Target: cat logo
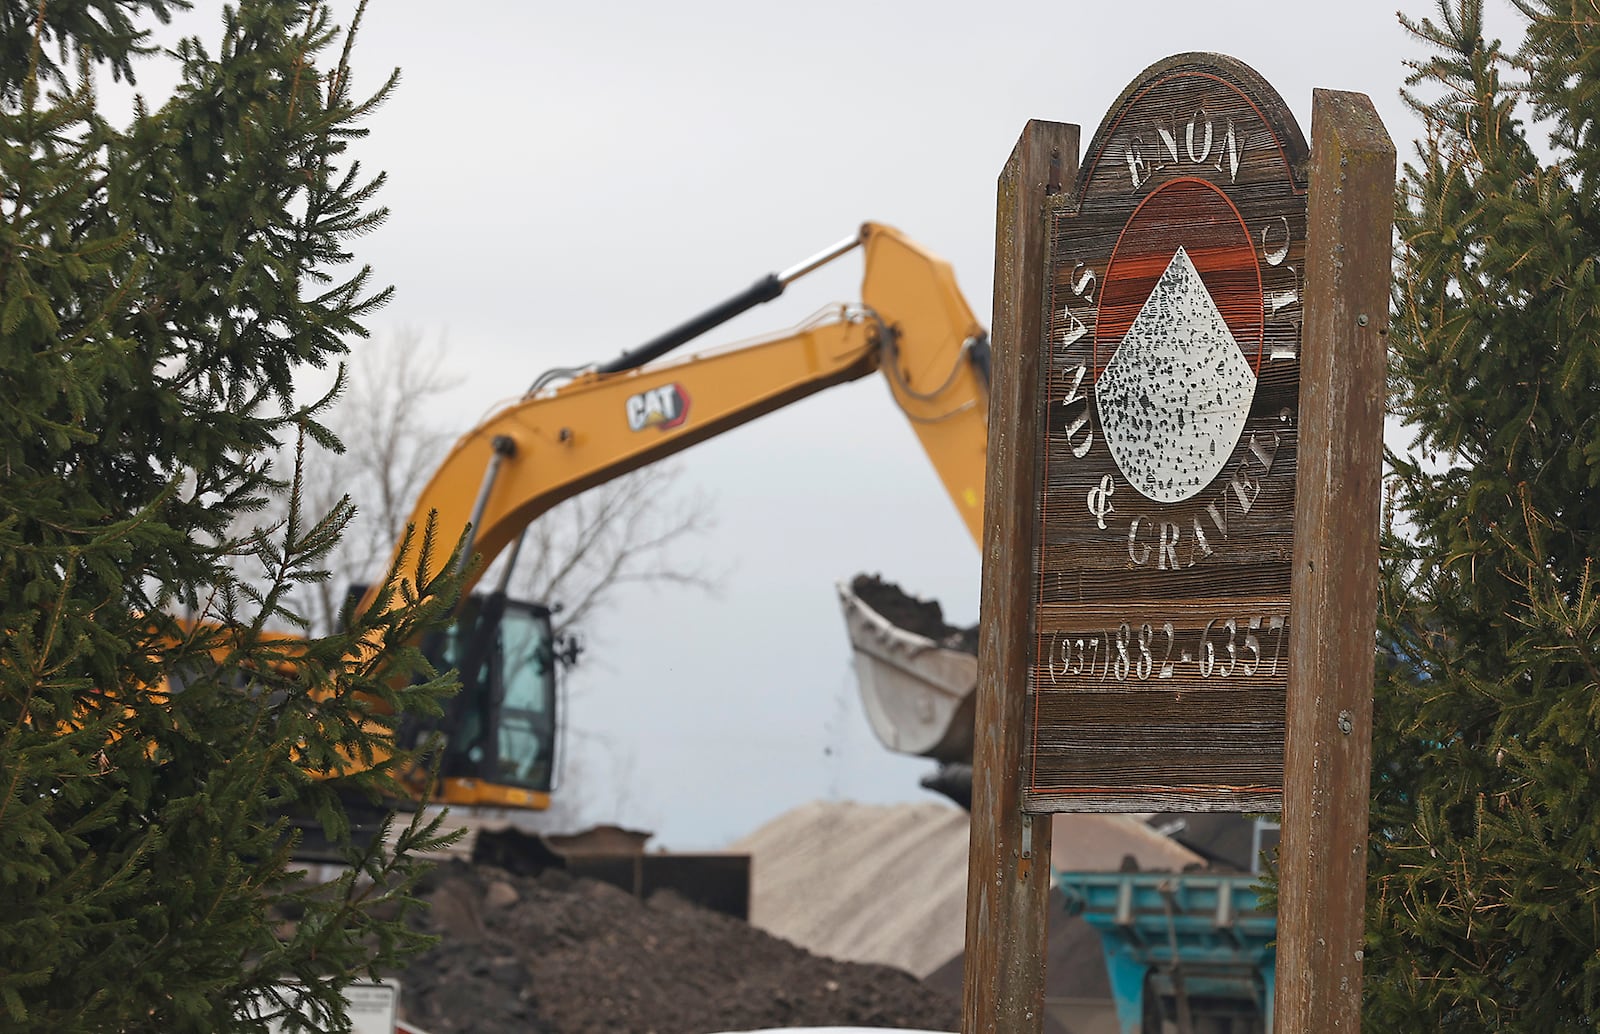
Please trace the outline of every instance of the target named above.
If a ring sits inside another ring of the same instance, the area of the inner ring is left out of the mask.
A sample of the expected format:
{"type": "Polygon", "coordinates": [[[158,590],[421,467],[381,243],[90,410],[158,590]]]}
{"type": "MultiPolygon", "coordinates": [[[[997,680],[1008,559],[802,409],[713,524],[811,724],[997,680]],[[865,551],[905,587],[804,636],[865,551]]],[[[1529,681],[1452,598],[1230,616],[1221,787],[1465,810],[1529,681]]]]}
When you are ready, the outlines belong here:
{"type": "Polygon", "coordinates": [[[678,384],[673,383],[647,390],[629,397],[626,401],[626,410],[629,427],[636,432],[652,427],[664,431],[680,426],[685,422],[689,406],[689,397],[678,384]]]}

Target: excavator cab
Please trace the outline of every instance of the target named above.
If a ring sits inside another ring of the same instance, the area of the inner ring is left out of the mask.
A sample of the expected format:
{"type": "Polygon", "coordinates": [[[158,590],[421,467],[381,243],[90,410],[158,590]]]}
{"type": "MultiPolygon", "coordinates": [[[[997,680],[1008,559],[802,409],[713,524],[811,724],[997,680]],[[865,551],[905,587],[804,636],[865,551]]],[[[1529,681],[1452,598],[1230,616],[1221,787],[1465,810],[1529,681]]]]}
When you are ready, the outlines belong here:
{"type": "MultiPolygon", "coordinates": [[[[549,606],[513,599],[498,591],[472,595],[462,604],[450,626],[425,638],[420,646],[436,670],[457,669],[462,689],[445,703],[442,717],[408,719],[397,732],[397,744],[408,749],[425,748],[438,737],[438,783],[432,795],[437,804],[546,808],[555,777],[558,727],[557,666],[575,661],[577,645],[557,643],[549,606]]],[[[351,588],[352,599],[362,599],[367,587],[358,585],[351,588]]]]}
{"type": "MultiPolygon", "coordinates": [[[[343,802],[354,840],[359,844],[383,833],[391,809],[410,810],[425,796],[434,804],[540,810],[548,807],[556,766],[558,707],[556,672],[558,663],[574,664],[579,647],[573,642],[556,640],[548,606],[510,599],[498,591],[468,598],[448,627],[423,639],[422,650],[436,670],[457,669],[462,689],[445,703],[442,716],[407,718],[396,732],[396,742],[406,749],[423,749],[428,755],[420,766],[400,775],[414,796],[377,802],[352,794],[343,802]],[[437,762],[436,783],[430,787],[429,761],[437,762]]],[[[292,856],[300,861],[340,863],[345,860],[342,846],[329,840],[317,815],[297,812],[292,818],[299,835],[292,856]]],[[[368,587],[359,584],[350,588],[351,601],[363,599],[368,587]]]]}
{"type": "Polygon", "coordinates": [[[445,799],[451,799],[450,782],[480,780],[506,789],[549,793],[554,775],[556,727],[556,648],[549,607],[508,598],[502,593],[470,597],[449,628],[423,646],[435,667],[458,669],[463,687],[447,704],[442,729],[444,740],[441,776],[447,783],[445,799]]]}

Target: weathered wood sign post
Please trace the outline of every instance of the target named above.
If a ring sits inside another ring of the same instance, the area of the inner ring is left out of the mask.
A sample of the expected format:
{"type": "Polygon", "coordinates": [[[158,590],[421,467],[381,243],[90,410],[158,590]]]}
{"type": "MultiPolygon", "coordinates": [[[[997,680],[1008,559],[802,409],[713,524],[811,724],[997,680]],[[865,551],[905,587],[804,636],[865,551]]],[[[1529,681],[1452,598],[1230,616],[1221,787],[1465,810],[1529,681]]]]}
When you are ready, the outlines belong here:
{"type": "Polygon", "coordinates": [[[1278,93],[1244,64],[1218,55],[1188,54],[1152,65],[1115,102],[1078,165],[1077,127],[1030,121],[1000,178],[994,311],[995,387],[991,408],[964,1030],[1040,1030],[1050,825],[1033,817],[1060,811],[1283,811],[1277,1033],[1358,1029],[1384,373],[1395,152],[1366,97],[1318,90],[1311,151],[1278,93]]]}

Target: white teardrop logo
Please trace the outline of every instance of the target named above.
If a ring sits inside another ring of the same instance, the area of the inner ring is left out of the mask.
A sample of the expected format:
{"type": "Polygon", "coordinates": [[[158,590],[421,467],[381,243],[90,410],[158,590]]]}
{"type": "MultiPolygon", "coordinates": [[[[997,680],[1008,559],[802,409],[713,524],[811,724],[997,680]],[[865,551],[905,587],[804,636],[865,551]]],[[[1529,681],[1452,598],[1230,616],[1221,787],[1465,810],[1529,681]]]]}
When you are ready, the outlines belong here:
{"type": "Polygon", "coordinates": [[[1186,251],[1179,247],[1096,382],[1096,397],[1104,439],[1120,471],[1138,492],[1159,503],[1176,503],[1198,495],[1221,472],[1242,435],[1258,380],[1186,251]]]}

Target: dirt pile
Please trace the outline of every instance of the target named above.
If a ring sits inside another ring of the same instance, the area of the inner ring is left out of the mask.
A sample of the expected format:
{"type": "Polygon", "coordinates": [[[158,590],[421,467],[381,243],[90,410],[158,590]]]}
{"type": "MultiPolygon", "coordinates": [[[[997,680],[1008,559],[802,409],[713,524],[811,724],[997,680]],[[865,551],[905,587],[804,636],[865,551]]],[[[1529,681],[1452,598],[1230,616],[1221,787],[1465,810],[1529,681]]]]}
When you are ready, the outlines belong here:
{"type": "Polygon", "coordinates": [[[403,1015],[433,1034],[578,1034],[627,1032],[677,1034],[785,1026],[858,1025],[954,1030],[959,1022],[959,1003],[896,969],[824,960],[745,924],[661,892],[645,902],[608,885],[550,870],[533,879],[450,861],[434,871],[420,889],[432,907],[417,922],[442,940],[401,974],[403,1015]]]}
{"type": "Polygon", "coordinates": [[[864,603],[893,624],[907,631],[922,635],[946,648],[973,654],[978,653],[978,626],[963,627],[946,624],[941,605],[935,600],[924,600],[909,594],[895,583],[884,580],[878,575],[859,574],[852,580],[851,589],[864,603]]]}

